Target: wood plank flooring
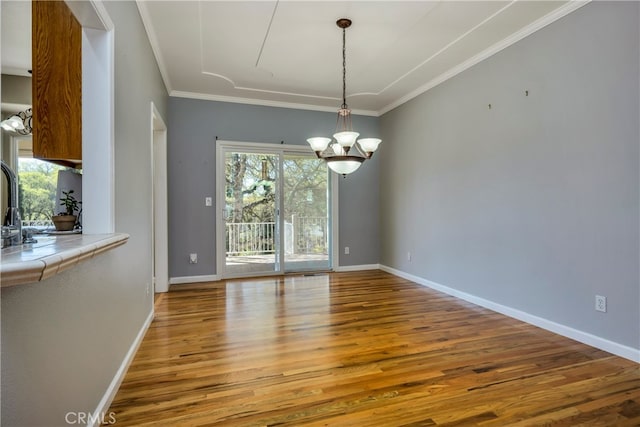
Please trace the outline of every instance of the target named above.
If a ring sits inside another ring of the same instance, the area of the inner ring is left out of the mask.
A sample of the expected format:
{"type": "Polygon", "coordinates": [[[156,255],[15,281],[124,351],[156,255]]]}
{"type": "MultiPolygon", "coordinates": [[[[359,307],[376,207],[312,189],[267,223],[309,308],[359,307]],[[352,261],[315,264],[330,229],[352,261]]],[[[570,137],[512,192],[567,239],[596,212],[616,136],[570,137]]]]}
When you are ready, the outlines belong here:
{"type": "Polygon", "coordinates": [[[640,365],[440,293],[380,271],[240,280],[205,284],[176,286],[156,301],[156,315],[112,405],[118,426],[364,426],[640,426],[640,365]]]}

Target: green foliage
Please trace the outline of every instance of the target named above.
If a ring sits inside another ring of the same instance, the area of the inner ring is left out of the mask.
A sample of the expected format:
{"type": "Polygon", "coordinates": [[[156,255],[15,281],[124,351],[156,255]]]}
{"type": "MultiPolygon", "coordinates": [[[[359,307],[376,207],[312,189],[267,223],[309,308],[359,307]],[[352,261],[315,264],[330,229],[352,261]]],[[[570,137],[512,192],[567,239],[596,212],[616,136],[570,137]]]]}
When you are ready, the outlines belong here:
{"type": "Polygon", "coordinates": [[[272,155],[233,153],[227,159],[225,168],[226,188],[226,203],[229,214],[229,219],[234,223],[259,222],[275,222],[275,176],[277,157],[272,155]]]}
{"type": "Polygon", "coordinates": [[[327,254],[328,172],[325,162],[316,158],[303,155],[284,155],[282,167],[283,175],[279,177],[278,155],[250,153],[230,153],[225,160],[226,196],[227,223],[237,225],[227,229],[227,250],[248,255],[259,253],[272,253],[275,249],[275,224],[276,220],[278,179],[282,179],[284,204],[285,236],[293,246],[289,249],[297,253],[327,254]]]}
{"type": "Polygon", "coordinates": [[[61,215],[73,215],[79,211],[79,206],[81,202],[78,202],[72,194],[75,190],[70,190],[67,192],[62,190],[63,197],[60,198],[60,206],[64,206],[65,210],[61,212],[61,215]]]}
{"type": "Polygon", "coordinates": [[[21,159],[19,163],[19,193],[20,215],[23,220],[48,220],[55,207],[55,203],[57,176],[57,172],[64,168],[46,162],[34,160],[26,160],[21,159]]]}
{"type": "MultiPolygon", "coordinates": [[[[237,223],[260,222],[275,222],[276,200],[275,190],[278,167],[278,157],[274,155],[243,153],[233,153],[227,157],[225,164],[226,190],[226,205],[230,222],[237,223]]],[[[286,156],[284,162],[284,183],[285,217],[289,222],[294,216],[315,217],[327,217],[327,167],[323,161],[305,156],[286,156]]]]}
{"type": "Polygon", "coordinates": [[[302,217],[327,217],[327,185],[328,181],[327,174],[327,167],[324,161],[314,158],[303,156],[296,157],[292,156],[286,156],[284,162],[284,183],[283,187],[285,200],[285,219],[290,220],[295,216],[302,217]]]}

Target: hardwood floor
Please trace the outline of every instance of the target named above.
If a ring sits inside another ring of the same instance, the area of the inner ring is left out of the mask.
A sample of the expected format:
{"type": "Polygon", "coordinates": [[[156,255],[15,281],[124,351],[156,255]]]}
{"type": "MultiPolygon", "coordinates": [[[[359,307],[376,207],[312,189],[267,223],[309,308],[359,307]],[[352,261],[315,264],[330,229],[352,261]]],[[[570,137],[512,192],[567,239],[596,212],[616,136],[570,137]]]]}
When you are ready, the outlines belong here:
{"type": "Polygon", "coordinates": [[[238,426],[512,426],[640,426],[640,365],[440,293],[380,271],[271,278],[176,286],[156,301],[156,316],[112,405],[117,426],[142,425],[189,426],[211,425],[238,426]]]}

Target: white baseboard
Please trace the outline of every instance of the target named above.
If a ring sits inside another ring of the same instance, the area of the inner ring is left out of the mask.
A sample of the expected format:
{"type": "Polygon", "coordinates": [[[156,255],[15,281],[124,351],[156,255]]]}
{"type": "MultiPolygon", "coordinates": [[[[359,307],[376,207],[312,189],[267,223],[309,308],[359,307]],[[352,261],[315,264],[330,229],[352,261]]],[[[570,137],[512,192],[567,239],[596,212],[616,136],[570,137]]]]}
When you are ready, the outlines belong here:
{"type": "Polygon", "coordinates": [[[428,280],[384,265],[380,265],[380,269],[387,272],[444,293],[525,322],[560,335],[564,336],[588,345],[608,352],[635,362],[640,363],[640,350],[614,342],[608,340],[540,317],[469,294],[428,280]]]}
{"type": "Polygon", "coordinates": [[[207,282],[218,281],[222,278],[218,275],[202,275],[200,276],[193,276],[173,277],[169,279],[169,284],[181,284],[196,283],[207,282]]]}
{"type": "Polygon", "coordinates": [[[89,419],[88,427],[92,427],[100,425],[103,420],[109,421],[110,419],[107,413],[112,402],[138,349],[154,317],[153,307],[138,333],[110,384],[94,412],[89,419]]]}
{"type": "Polygon", "coordinates": [[[334,270],[336,272],[345,272],[358,271],[371,270],[380,269],[380,265],[378,264],[367,264],[365,265],[341,266],[336,267],[334,270]]]}

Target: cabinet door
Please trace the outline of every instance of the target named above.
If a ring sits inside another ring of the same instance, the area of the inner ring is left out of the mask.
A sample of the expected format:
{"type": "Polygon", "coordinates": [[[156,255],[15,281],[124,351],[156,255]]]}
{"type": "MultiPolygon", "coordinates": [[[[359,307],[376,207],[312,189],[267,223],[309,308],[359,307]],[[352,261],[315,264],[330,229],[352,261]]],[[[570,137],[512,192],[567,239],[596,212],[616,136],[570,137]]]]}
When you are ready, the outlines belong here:
{"type": "Polygon", "coordinates": [[[33,136],[33,147],[34,157],[76,167],[82,160],[82,113],[81,101],[82,65],[81,61],[82,41],[82,28],[64,1],[32,1],[32,56],[33,136]]]}

